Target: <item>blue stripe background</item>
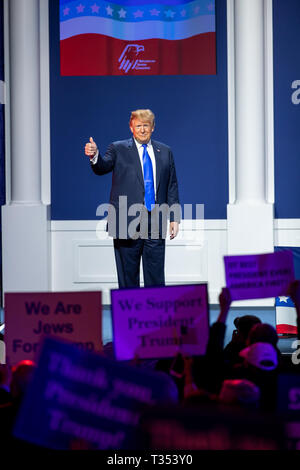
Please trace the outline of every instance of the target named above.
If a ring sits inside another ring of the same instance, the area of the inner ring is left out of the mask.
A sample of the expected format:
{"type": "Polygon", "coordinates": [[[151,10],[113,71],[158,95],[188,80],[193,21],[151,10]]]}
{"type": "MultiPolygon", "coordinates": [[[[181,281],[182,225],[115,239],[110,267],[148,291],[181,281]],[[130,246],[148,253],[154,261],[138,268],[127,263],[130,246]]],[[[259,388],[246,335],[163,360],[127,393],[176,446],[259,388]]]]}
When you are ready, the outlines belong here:
{"type": "Polygon", "coordinates": [[[300,110],[300,104],[293,104],[291,97],[294,91],[291,87],[293,80],[300,80],[300,66],[299,55],[300,33],[300,0],[273,0],[274,76],[274,139],[275,165],[275,218],[300,218],[300,110]]]}

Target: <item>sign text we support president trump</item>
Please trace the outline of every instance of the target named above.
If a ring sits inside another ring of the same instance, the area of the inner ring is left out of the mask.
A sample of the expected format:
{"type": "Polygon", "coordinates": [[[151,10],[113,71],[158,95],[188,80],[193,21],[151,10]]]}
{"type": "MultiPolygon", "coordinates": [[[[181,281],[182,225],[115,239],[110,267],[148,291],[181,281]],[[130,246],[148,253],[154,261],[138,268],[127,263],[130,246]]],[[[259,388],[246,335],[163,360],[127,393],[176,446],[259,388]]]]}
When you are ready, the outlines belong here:
{"type": "Polygon", "coordinates": [[[161,287],[150,287],[139,289],[130,289],[112,290],[111,295],[113,334],[116,358],[120,360],[129,360],[136,356],[143,358],[153,358],[172,357],[178,352],[191,355],[201,355],[205,353],[208,338],[209,328],[207,284],[171,286],[161,287]]]}

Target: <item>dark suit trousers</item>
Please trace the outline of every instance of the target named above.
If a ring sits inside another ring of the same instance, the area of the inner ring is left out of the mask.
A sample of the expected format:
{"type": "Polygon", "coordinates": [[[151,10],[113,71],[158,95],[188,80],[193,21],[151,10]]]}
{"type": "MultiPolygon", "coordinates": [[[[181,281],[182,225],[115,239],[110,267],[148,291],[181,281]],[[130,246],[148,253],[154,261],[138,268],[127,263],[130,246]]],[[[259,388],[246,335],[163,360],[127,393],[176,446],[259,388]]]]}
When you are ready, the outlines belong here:
{"type": "Polygon", "coordinates": [[[165,259],[165,239],[150,239],[151,228],[149,223],[148,232],[149,238],[140,238],[135,240],[131,239],[114,239],[114,249],[118,278],[119,288],[136,287],[140,287],[140,263],[142,258],[144,282],[144,286],[158,286],[165,285],[165,277],[164,273],[165,259]]]}

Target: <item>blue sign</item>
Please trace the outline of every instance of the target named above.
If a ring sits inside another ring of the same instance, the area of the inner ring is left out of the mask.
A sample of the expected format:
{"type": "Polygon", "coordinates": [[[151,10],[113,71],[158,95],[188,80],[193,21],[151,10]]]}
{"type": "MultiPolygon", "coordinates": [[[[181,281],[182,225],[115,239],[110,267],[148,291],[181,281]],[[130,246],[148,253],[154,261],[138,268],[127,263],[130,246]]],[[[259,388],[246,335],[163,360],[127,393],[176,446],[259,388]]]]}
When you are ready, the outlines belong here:
{"type": "Polygon", "coordinates": [[[141,412],[156,403],[170,401],[176,395],[173,381],[166,376],[107,359],[99,354],[80,350],[71,344],[47,338],[44,343],[37,369],[25,397],[13,431],[16,437],[47,448],[67,450],[74,449],[131,449],[138,448],[138,426],[141,412]]]}

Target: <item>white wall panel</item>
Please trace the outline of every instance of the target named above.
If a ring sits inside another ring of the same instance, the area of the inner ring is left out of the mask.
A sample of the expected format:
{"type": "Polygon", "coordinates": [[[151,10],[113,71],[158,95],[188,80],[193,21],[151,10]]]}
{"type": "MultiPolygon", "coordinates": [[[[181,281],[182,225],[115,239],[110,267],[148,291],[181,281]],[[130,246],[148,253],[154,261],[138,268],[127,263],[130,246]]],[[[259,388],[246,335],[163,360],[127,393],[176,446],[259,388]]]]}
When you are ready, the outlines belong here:
{"type": "MultiPolygon", "coordinates": [[[[104,304],[110,304],[109,289],[118,287],[114,257],[112,239],[107,236],[104,223],[95,221],[51,221],[52,252],[52,291],[102,290],[104,304]]],[[[204,230],[200,228],[190,230],[190,222],[186,221],[181,226],[180,235],[174,241],[167,240],[166,255],[166,281],[167,285],[186,283],[208,282],[209,288],[209,299],[211,304],[218,304],[218,296],[221,289],[225,284],[225,277],[223,261],[223,256],[227,254],[227,220],[205,220],[204,230]]],[[[281,219],[274,221],[274,233],[275,245],[282,246],[300,246],[300,219],[281,219]]],[[[266,306],[266,299],[261,299],[254,304],[266,306]]],[[[252,305],[254,301],[240,303],[244,306],[252,305]]]]}
{"type": "MultiPolygon", "coordinates": [[[[52,221],[51,226],[52,248],[52,291],[97,290],[102,290],[104,305],[110,302],[109,289],[118,288],[112,239],[107,236],[104,223],[95,221],[52,221]]],[[[166,243],[166,285],[188,283],[209,282],[210,303],[216,303],[220,289],[224,284],[223,262],[222,257],[225,253],[226,247],[226,221],[205,221],[205,229],[197,227],[191,230],[191,224],[186,221],[181,226],[180,235],[175,239],[166,243]]]]}

